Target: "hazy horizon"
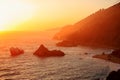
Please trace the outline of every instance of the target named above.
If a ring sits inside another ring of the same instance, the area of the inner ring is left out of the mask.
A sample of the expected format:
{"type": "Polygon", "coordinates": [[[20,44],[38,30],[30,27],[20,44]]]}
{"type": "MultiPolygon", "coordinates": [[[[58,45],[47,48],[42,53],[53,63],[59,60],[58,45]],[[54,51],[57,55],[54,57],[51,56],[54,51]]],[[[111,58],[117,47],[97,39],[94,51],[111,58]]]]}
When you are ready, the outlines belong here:
{"type": "Polygon", "coordinates": [[[5,1],[0,1],[0,12],[1,10],[0,17],[0,31],[39,31],[46,30],[50,29],[64,26],[69,24],[73,24],[82,19],[99,10],[100,9],[109,7],[119,2],[119,0],[113,0],[115,1],[107,0],[98,0],[100,1],[92,0],[93,1],[87,0],[80,0],[82,1],[74,0],[65,0],[67,1],[60,0],[62,1],[56,0],[51,0],[53,1],[47,0],[43,1],[43,0],[23,0],[14,0],[8,1],[10,0],[3,0],[5,1]]]}
{"type": "Polygon", "coordinates": [[[0,64],[1,62],[0,69],[0,80],[110,80],[107,78],[116,78],[111,80],[120,80],[120,76],[116,74],[120,71],[120,0],[0,0],[0,64]],[[113,77],[112,74],[110,74],[113,73],[113,77]]]}

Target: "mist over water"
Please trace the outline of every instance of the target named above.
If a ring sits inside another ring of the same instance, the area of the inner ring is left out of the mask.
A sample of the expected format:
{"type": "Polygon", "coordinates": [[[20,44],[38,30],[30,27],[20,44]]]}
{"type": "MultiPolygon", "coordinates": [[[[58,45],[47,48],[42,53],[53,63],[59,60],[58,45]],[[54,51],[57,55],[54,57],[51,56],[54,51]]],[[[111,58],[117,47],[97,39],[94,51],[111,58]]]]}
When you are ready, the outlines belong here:
{"type": "Polygon", "coordinates": [[[7,34],[0,34],[0,79],[3,80],[7,79],[14,80],[94,80],[100,78],[105,78],[110,71],[118,69],[120,66],[119,64],[116,64],[102,60],[97,59],[93,59],[91,56],[96,54],[100,54],[103,52],[108,53],[112,51],[109,49],[102,49],[96,48],[98,49],[87,47],[81,47],[83,46],[67,48],[63,47],[56,47],[55,44],[56,41],[53,41],[52,38],[54,32],[46,31],[44,32],[20,32],[14,32],[7,34]],[[56,57],[40,58],[36,56],[33,55],[33,52],[41,45],[39,44],[43,44],[51,50],[55,49],[59,49],[65,52],[66,55],[63,57],[56,57]],[[25,54],[19,56],[13,57],[10,56],[9,48],[11,47],[17,47],[21,48],[25,50],[25,54]],[[86,51],[88,54],[89,55],[85,55],[86,51]]]}

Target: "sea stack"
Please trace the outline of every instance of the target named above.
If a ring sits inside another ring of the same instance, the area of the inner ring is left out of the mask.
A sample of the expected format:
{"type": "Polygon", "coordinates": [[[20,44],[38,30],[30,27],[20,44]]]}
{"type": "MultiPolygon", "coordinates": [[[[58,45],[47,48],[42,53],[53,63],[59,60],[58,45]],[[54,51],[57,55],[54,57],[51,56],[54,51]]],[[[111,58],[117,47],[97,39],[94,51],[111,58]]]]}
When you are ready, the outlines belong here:
{"type": "Polygon", "coordinates": [[[24,53],[24,50],[17,48],[11,47],[10,50],[11,56],[16,56],[24,53]]]}
{"type": "Polygon", "coordinates": [[[49,57],[56,56],[54,57],[60,56],[64,56],[65,55],[64,52],[63,52],[59,50],[51,50],[53,51],[48,50],[43,44],[41,45],[40,46],[33,54],[38,56],[41,57],[49,57]]]}

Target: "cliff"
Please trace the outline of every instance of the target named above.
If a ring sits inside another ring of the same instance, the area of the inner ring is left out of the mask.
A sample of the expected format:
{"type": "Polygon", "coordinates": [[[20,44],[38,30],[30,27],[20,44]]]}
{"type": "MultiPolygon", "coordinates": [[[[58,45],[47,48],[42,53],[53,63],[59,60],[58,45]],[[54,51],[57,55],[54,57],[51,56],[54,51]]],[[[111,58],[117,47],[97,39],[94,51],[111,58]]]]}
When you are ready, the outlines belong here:
{"type": "Polygon", "coordinates": [[[120,48],[120,3],[117,4],[112,6],[106,9],[101,9],[95,13],[78,22],[73,25],[65,27],[58,33],[54,36],[54,39],[62,40],[62,42],[57,43],[58,46],[75,45],[75,46],[78,45],[93,46],[102,47],[106,46],[109,47],[113,47],[120,48]]]}

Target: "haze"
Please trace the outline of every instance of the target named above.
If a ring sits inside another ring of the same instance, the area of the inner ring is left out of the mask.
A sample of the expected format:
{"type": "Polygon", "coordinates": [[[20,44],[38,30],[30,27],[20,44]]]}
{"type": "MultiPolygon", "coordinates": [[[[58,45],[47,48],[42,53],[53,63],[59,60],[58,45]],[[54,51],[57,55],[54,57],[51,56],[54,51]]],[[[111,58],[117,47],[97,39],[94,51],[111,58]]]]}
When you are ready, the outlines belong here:
{"type": "Polygon", "coordinates": [[[94,12],[102,8],[106,8],[119,2],[119,0],[3,0],[1,1],[0,2],[0,31],[20,31],[39,31],[43,30],[48,29],[59,27],[69,24],[73,24],[78,21],[84,18],[94,12]]]}

